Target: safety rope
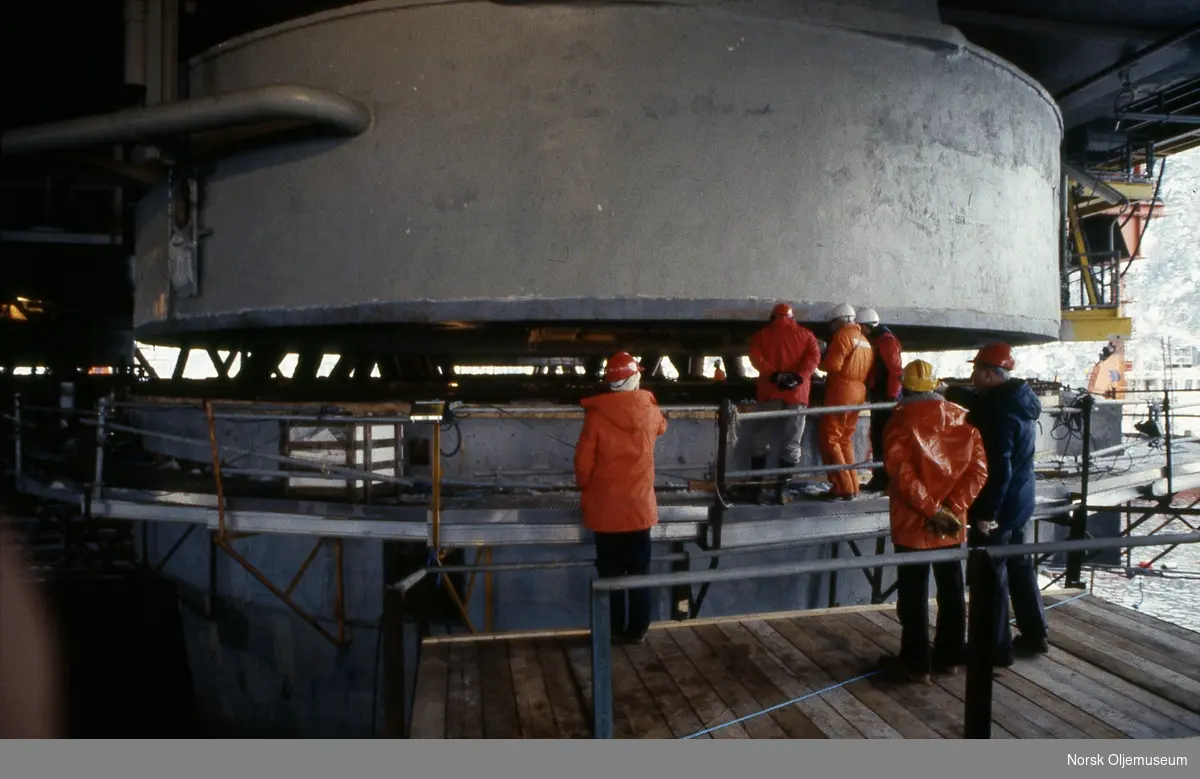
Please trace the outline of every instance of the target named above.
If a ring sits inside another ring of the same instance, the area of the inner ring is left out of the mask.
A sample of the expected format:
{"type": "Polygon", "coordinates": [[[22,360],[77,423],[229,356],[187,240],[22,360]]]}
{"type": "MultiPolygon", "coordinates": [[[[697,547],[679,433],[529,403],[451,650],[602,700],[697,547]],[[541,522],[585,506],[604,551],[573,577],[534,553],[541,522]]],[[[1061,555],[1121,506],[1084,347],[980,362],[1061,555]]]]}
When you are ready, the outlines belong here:
{"type": "Polygon", "coordinates": [[[719,725],[701,730],[687,736],[682,737],[682,739],[692,739],[745,721],[823,694],[843,687],[855,682],[883,673],[883,670],[876,670],[807,694],[762,710],[719,725]]]}
{"type": "MultiPolygon", "coordinates": [[[[1066,604],[1084,597],[1092,593],[1088,592],[1083,592],[1065,600],[1057,602],[1045,607],[1044,610],[1049,610],[1066,604]]],[[[1010,620],[1010,625],[1016,625],[1016,618],[1010,620]]]]}
{"type": "MultiPolygon", "coordinates": [[[[684,740],[696,738],[716,731],[769,713],[844,687],[848,685],[880,674],[885,671],[879,669],[792,699],[748,715],[681,737],[684,740]]],[[[1057,602],[1044,608],[1048,610],[1061,606],[1084,597],[1091,593],[1085,592],[1065,600],[1057,602]]],[[[1015,619],[1009,621],[1015,624],[1015,619]]]]}

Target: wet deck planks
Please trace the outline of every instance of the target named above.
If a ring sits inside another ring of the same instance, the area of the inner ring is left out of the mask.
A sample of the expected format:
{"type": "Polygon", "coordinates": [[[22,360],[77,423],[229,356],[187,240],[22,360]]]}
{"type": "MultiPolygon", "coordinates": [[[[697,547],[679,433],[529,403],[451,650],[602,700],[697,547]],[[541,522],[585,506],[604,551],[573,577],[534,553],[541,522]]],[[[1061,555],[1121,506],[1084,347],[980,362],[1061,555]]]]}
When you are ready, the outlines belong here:
{"type": "MultiPolygon", "coordinates": [[[[806,695],[803,701],[700,735],[704,738],[961,738],[965,685],[964,676],[936,677],[928,685],[898,684],[876,675],[832,690],[826,688],[872,670],[879,656],[897,650],[900,630],[892,605],[764,616],[658,624],[643,645],[613,647],[614,732],[617,738],[682,738],[806,695]]],[[[1048,610],[1052,648],[1048,655],[1019,661],[1013,668],[998,672],[993,695],[993,738],[1175,738],[1200,736],[1200,635],[1088,595],[1048,610]]],[[[425,640],[414,698],[411,738],[589,738],[591,731],[591,664],[588,638],[575,635],[524,637],[441,637],[425,640]]],[[[1066,596],[1046,595],[1047,605],[1064,601],[1066,596]]]]}

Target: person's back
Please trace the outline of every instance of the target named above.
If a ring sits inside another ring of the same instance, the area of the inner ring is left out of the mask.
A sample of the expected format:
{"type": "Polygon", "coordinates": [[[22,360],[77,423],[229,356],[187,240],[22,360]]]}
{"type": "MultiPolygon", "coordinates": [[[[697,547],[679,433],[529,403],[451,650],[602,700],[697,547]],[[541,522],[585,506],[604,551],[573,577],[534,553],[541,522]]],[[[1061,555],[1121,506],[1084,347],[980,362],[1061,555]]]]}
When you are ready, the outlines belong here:
{"type": "MultiPolygon", "coordinates": [[[[930,549],[953,548],[963,544],[967,532],[966,512],[988,476],[981,434],[965,420],[967,410],[946,401],[935,392],[938,382],[929,363],[915,359],[902,372],[903,397],[884,431],[884,461],[889,477],[891,541],[897,554],[904,555],[930,549]]],[[[956,560],[933,563],[900,563],[897,568],[897,614],[902,626],[900,654],[881,658],[881,667],[901,679],[925,679],[929,673],[951,672],[965,661],[966,610],[962,566],[956,560]],[[938,610],[932,653],[928,641],[928,581],[931,570],[935,581],[938,610]]]]}
{"type": "MultiPolygon", "coordinates": [[[[654,448],[657,437],[666,432],[667,423],[652,393],[639,389],[642,368],[628,352],[618,352],[608,360],[604,375],[611,391],[581,400],[586,412],[574,459],[576,482],[581,490],[581,507],[585,526],[592,531],[595,544],[597,574],[602,578],[647,574],[651,559],[651,529],[657,522],[657,507],[654,486],[654,448]]],[[[610,623],[614,634],[630,641],[642,641],[651,622],[651,600],[648,591],[638,589],[612,593],[610,600],[610,623]],[[626,621],[626,595],[629,607],[626,621]]]]}
{"type": "Polygon", "coordinates": [[[604,532],[623,532],[648,528],[657,523],[657,509],[654,488],[654,448],[656,438],[665,432],[666,420],[650,392],[638,389],[626,392],[610,392],[583,399],[581,403],[586,410],[584,427],[575,453],[575,467],[578,485],[582,488],[582,508],[586,528],[604,532]]]}
{"type": "Polygon", "coordinates": [[[901,393],[902,348],[898,339],[887,327],[877,326],[868,337],[874,352],[873,364],[867,382],[870,402],[874,403],[895,401],[901,393]]]}
{"type": "Polygon", "coordinates": [[[755,333],[750,344],[750,362],[759,373],[756,383],[756,401],[760,403],[778,399],[790,405],[808,405],[810,393],[810,378],[820,359],[819,348],[815,335],[811,331],[795,322],[791,316],[774,316],[770,323],[755,333]],[[780,386],[771,377],[780,372],[795,373],[799,381],[797,385],[789,389],[780,386]]]}
{"type": "Polygon", "coordinates": [[[874,352],[869,341],[863,336],[859,327],[852,322],[839,328],[832,338],[824,360],[820,363],[820,367],[827,372],[825,406],[862,404],[866,398],[866,380],[871,371],[874,360],[874,352]]]}
{"type": "Polygon", "coordinates": [[[980,430],[987,454],[990,478],[973,506],[970,516],[974,519],[997,521],[999,532],[1010,531],[1024,526],[1031,518],[1035,505],[1034,457],[1036,448],[1037,424],[1042,408],[1038,397],[1023,379],[1012,378],[994,387],[976,392],[971,398],[967,420],[980,430]]]}
{"type": "MultiPolygon", "coordinates": [[[[1007,343],[999,342],[982,347],[973,360],[972,384],[975,391],[961,393],[969,409],[968,420],[980,430],[987,455],[989,478],[968,514],[971,520],[970,544],[980,546],[1020,545],[1031,540],[1025,533],[1035,507],[1034,455],[1036,448],[1037,422],[1041,413],[1041,403],[1027,383],[1010,375],[1016,364],[1012,349],[1007,343]]],[[[1047,630],[1036,565],[1031,554],[995,559],[992,565],[996,588],[996,646],[992,663],[998,666],[1011,665],[1016,654],[1048,652],[1047,630]],[[1008,622],[1009,594],[1020,636],[1014,640],[1008,622]]]]}
{"type": "Polygon", "coordinates": [[[884,463],[889,475],[890,516],[893,543],[913,549],[931,549],[960,544],[966,539],[966,522],[953,537],[936,533],[927,527],[927,520],[943,507],[959,519],[965,519],[969,508],[988,476],[981,434],[966,421],[967,411],[932,392],[906,397],[896,408],[884,432],[884,463]]]}
{"type": "MultiPolygon", "coordinates": [[[[855,311],[846,303],[833,310],[830,321],[833,334],[825,356],[819,367],[827,372],[824,402],[825,407],[857,405],[864,402],[866,395],[865,381],[870,372],[874,353],[869,342],[854,321],[855,311]]],[[[818,422],[818,441],[823,463],[835,466],[849,466],[857,462],[853,441],[860,411],[855,410],[822,414],[818,422]]],[[[825,499],[850,500],[860,492],[858,476],[850,470],[838,470],[828,474],[832,489],[820,496],[825,499]]]]}

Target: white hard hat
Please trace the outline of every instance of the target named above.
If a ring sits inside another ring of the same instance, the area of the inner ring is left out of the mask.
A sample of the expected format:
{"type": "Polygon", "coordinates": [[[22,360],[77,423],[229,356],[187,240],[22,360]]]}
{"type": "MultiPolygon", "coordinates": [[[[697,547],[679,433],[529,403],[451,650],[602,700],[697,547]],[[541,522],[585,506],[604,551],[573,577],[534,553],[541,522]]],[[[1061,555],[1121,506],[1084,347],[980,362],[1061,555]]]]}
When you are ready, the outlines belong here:
{"type": "Polygon", "coordinates": [[[842,319],[854,320],[855,314],[854,308],[848,304],[844,303],[837,306],[832,312],[830,316],[830,321],[834,321],[842,319]]]}
{"type": "Polygon", "coordinates": [[[864,308],[858,310],[856,321],[860,324],[873,326],[880,324],[880,318],[877,312],[871,308],[864,308]]]}

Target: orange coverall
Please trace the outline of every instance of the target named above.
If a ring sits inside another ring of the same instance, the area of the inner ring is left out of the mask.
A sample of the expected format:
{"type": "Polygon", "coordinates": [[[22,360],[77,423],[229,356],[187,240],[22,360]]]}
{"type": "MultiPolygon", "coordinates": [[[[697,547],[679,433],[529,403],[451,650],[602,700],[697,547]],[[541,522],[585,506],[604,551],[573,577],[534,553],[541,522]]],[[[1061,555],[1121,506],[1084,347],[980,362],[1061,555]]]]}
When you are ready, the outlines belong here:
{"type": "MultiPolygon", "coordinates": [[[[873,349],[857,324],[851,323],[845,325],[836,332],[819,367],[827,373],[824,406],[856,405],[864,403],[866,396],[865,380],[870,372],[874,359],[873,349]]],[[[828,465],[842,465],[856,462],[853,446],[853,439],[859,415],[857,411],[821,415],[818,425],[818,440],[823,461],[828,465]]],[[[829,474],[833,495],[852,496],[860,492],[857,476],[851,471],[839,471],[829,474]]]]}

